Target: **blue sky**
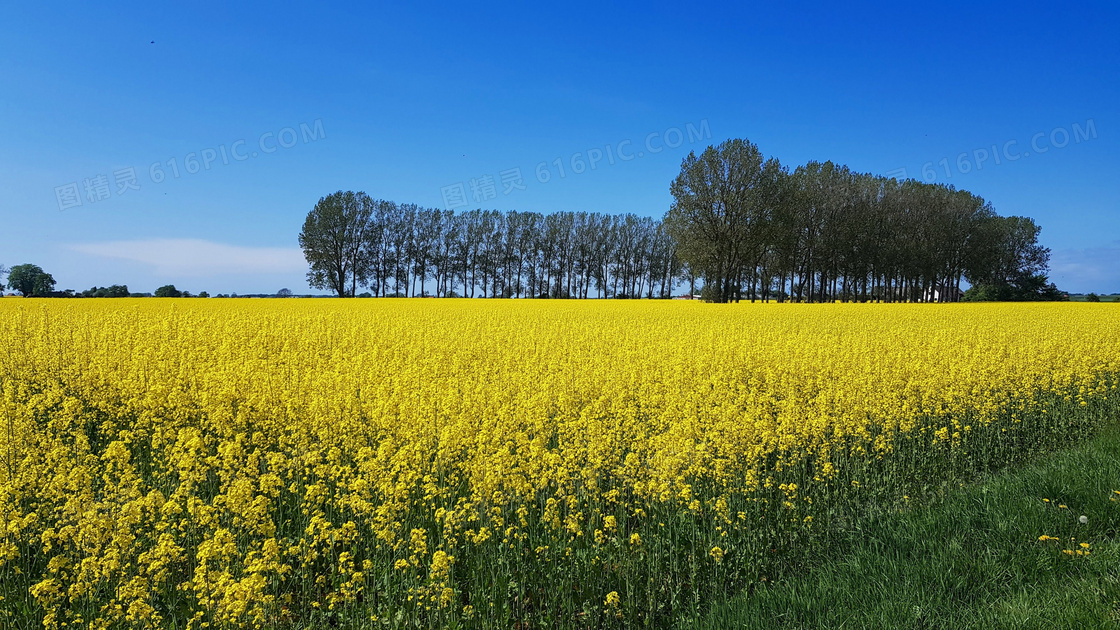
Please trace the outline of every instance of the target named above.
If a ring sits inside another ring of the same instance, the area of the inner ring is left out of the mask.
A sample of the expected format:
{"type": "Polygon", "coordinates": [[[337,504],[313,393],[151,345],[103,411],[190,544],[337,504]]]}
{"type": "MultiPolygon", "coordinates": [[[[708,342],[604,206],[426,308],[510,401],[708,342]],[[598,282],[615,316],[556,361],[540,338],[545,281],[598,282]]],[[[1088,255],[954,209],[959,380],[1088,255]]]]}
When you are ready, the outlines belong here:
{"type": "Polygon", "coordinates": [[[273,3],[240,5],[66,4],[8,3],[0,27],[0,264],[38,263],[54,275],[60,289],[124,283],[137,292],[168,283],[196,292],[308,291],[296,238],[304,217],[319,197],[339,189],[363,190],[375,197],[444,208],[447,188],[493,177],[495,189],[469,205],[499,209],[628,212],[660,217],[671,203],[668,187],[688,151],[735,137],[747,138],[787,165],[830,159],[860,171],[928,178],[982,194],[1000,213],[1032,216],[1043,226],[1042,241],[1053,250],[1052,277],[1066,291],[1120,292],[1120,5],[1110,2],[1055,6],[1050,3],[865,3],[856,8],[835,3],[696,4],[574,5],[365,5],[331,8],[273,3]],[[575,174],[572,161],[587,163],[590,148],[603,152],[595,167],[575,174]],[[520,168],[523,188],[505,188],[500,174],[520,168]]]}

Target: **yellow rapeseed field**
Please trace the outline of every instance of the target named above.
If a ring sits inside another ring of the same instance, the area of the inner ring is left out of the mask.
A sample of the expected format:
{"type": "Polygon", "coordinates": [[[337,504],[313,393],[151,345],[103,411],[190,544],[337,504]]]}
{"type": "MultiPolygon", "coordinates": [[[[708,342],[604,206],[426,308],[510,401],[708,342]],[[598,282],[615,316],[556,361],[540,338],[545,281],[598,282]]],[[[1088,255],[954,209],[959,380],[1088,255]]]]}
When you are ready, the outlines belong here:
{"type": "Polygon", "coordinates": [[[796,558],[856,514],[885,509],[961,475],[1012,462],[1085,433],[1116,412],[1120,307],[1107,304],[967,305],[713,305],[687,302],[423,300],[25,299],[0,301],[0,627],[520,627],[666,625],[696,612],[711,597],[796,566],[796,558]]]}

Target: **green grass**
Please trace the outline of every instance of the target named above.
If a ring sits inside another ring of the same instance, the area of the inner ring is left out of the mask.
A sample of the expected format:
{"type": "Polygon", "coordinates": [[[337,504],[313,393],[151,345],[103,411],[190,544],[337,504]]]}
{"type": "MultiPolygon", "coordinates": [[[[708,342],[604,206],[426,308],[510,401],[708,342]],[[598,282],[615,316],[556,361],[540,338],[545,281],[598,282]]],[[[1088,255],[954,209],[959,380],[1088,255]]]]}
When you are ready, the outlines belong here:
{"type": "Polygon", "coordinates": [[[774,584],[762,584],[719,605],[697,624],[699,628],[1001,628],[1120,628],[1120,495],[1113,492],[1120,489],[1120,427],[1112,426],[1078,446],[933,499],[926,503],[856,524],[825,549],[805,574],[774,584]],[[1062,549],[1079,549],[1082,542],[1090,543],[1089,556],[1066,555],[1062,549]],[[1041,535],[1059,537],[1058,541],[1038,541],[1041,535]],[[1088,524],[1078,522],[1081,515],[1088,516],[1088,524]]]}

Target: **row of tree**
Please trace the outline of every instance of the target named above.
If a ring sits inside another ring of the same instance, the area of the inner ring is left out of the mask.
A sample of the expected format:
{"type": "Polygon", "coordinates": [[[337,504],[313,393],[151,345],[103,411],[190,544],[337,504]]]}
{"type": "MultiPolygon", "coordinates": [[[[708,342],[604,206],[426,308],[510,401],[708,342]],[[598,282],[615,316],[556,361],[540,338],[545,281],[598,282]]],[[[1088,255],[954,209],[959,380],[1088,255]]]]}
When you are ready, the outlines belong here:
{"type": "MultiPolygon", "coordinates": [[[[670,188],[674,200],[663,221],[635,215],[576,212],[535,213],[474,210],[460,213],[372,199],[364,193],[340,191],[320,199],[306,219],[298,240],[309,264],[308,284],[345,298],[367,288],[376,296],[426,296],[598,298],[669,297],[681,282],[710,301],[766,300],[823,301],[926,301],[1059,299],[1063,296],[1045,276],[1050,251],[1038,243],[1039,227],[1028,217],[1000,217],[983,198],[951,187],[857,173],[830,162],[812,162],[790,170],[746,140],[731,140],[687,156],[670,188]]],[[[54,295],[54,277],[33,264],[12,267],[7,283],[24,295],[54,295]]],[[[75,295],[98,297],[130,296],[125,285],[93,288],[75,295]]],[[[190,296],[169,284],[157,290],[155,296],[190,296]]]]}
{"type": "Polygon", "coordinates": [[[460,213],[374,199],[362,192],[338,192],[320,199],[308,215],[298,239],[310,266],[308,281],[312,287],[330,290],[341,297],[357,295],[359,290],[368,287],[374,296],[561,297],[668,297],[683,270],[674,243],[658,220],[646,217],[578,212],[535,213],[474,210],[460,213]]]}
{"type": "Polygon", "coordinates": [[[746,140],[731,140],[687,157],[670,189],[675,201],[662,221],[640,216],[576,212],[537,213],[474,210],[460,213],[372,199],[363,192],[337,192],[320,199],[307,217],[298,239],[309,265],[308,284],[346,297],[368,287],[374,296],[597,297],[668,297],[681,282],[692,295],[701,283],[703,297],[711,301],[765,300],[824,301],[927,301],[1060,299],[1064,296],[1045,277],[1050,252],[1038,243],[1039,227],[1028,217],[1000,217],[984,199],[956,188],[857,173],[831,162],[806,164],[791,171],[746,140]]]}
{"type": "MultiPolygon", "coordinates": [[[[130,297],[194,297],[207,298],[211,295],[206,291],[200,291],[196,295],[186,290],[179,290],[172,284],[162,286],[156,289],[154,293],[142,293],[130,292],[128,285],[116,284],[104,287],[95,286],[83,291],[68,289],[59,292],[54,289],[56,283],[53,276],[34,263],[14,266],[10,270],[0,264],[0,293],[6,289],[19,293],[24,297],[115,298],[130,297]],[[3,282],[7,277],[7,288],[3,282]]],[[[249,294],[241,297],[277,297],[281,298],[294,297],[293,292],[285,287],[273,294],[249,294]]],[[[218,294],[214,297],[239,297],[237,293],[230,294],[218,294]]]]}
{"type": "Polygon", "coordinates": [[[810,162],[791,171],[746,140],[730,140],[687,157],[671,188],[674,201],[665,219],[666,230],[676,243],[682,260],[705,281],[705,298],[717,301],[791,296],[796,301],[868,300],[953,301],[960,299],[1059,299],[1063,296],[1044,276],[1050,252],[1038,243],[1039,227],[1028,217],[1001,217],[980,197],[954,187],[861,174],[830,162],[810,162]],[[970,294],[962,294],[962,281],[971,284],[970,294]]]}
{"type": "MultiPolygon", "coordinates": [[[[131,293],[126,285],[115,284],[105,287],[94,286],[84,291],[77,292],[70,289],[63,291],[55,291],[56,282],[52,275],[37,265],[29,263],[12,267],[10,270],[0,264],[0,280],[6,276],[8,289],[19,293],[24,297],[86,297],[109,298],[134,297],[153,297],[152,293],[131,293]]],[[[209,297],[208,292],[203,291],[193,296],[189,291],[180,291],[173,285],[164,285],[155,290],[154,297],[209,297]]],[[[0,281],[0,292],[5,290],[5,284],[0,281]]],[[[287,296],[292,295],[289,290],[287,296]]]]}

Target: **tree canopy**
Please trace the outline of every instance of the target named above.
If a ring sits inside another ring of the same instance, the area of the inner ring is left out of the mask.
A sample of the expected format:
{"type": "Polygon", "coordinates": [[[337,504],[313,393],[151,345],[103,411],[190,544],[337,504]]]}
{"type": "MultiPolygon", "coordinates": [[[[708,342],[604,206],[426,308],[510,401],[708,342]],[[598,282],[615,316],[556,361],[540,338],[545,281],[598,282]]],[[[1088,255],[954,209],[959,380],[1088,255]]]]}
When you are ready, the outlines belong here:
{"type": "Polygon", "coordinates": [[[39,266],[32,264],[21,264],[11,268],[8,275],[8,283],[11,289],[17,291],[24,297],[33,296],[41,297],[49,295],[53,290],[56,283],[52,275],[46,272],[39,266]]]}
{"type": "Polygon", "coordinates": [[[947,186],[859,173],[831,162],[810,162],[791,170],[745,139],[734,139],[687,156],[670,187],[674,202],[662,220],[630,214],[476,210],[453,212],[369,198],[365,193],[340,191],[321,198],[307,216],[298,240],[310,267],[308,284],[348,298],[367,286],[374,296],[595,297],[670,297],[677,283],[687,282],[691,296],[699,279],[705,299],[720,302],[744,299],[811,301],[923,301],[1061,299],[1062,295],[1045,277],[1050,252],[1038,243],[1039,228],[1029,217],[1001,217],[982,197],[947,186]]]}
{"type": "Polygon", "coordinates": [[[82,297],[129,297],[130,293],[127,285],[112,285],[108,287],[99,287],[95,286],[78,294],[82,297]]]}
{"type": "Polygon", "coordinates": [[[310,286],[333,291],[340,297],[354,296],[358,285],[365,282],[369,271],[367,230],[368,232],[375,203],[363,192],[347,192],[339,191],[320,199],[309,213],[299,236],[299,242],[310,268],[306,278],[310,286]]]}
{"type": "MultiPolygon", "coordinates": [[[[309,215],[301,240],[311,268],[307,278],[318,288],[330,288],[341,296],[355,296],[357,287],[368,287],[374,296],[394,296],[581,297],[669,297],[674,281],[683,274],[674,246],[657,220],[647,217],[579,212],[534,213],[474,210],[460,213],[386,201],[371,202],[372,211],[362,228],[346,228],[352,233],[362,233],[363,243],[349,243],[345,237],[317,237],[317,242],[332,245],[308,249],[309,233],[316,233],[324,215],[346,214],[321,201],[309,215]],[[349,247],[359,254],[350,256],[341,254],[349,247]]],[[[346,219],[336,219],[332,225],[348,225],[346,219]]],[[[333,233],[345,235],[346,230],[336,229],[333,233]]]]}
{"type": "Polygon", "coordinates": [[[1001,299],[1057,299],[1061,294],[1044,278],[1050,251],[1038,244],[1039,227],[1026,217],[999,217],[987,201],[967,191],[945,186],[857,173],[831,162],[810,162],[791,171],[772,158],[768,160],[747,140],[729,140],[698,155],[690,152],[670,188],[674,201],[665,219],[669,233],[679,245],[682,261],[705,279],[705,298],[715,301],[788,297],[797,301],[867,300],[955,301],[961,298],[964,281],[976,288],[974,295],[997,295],[1001,299]]]}

